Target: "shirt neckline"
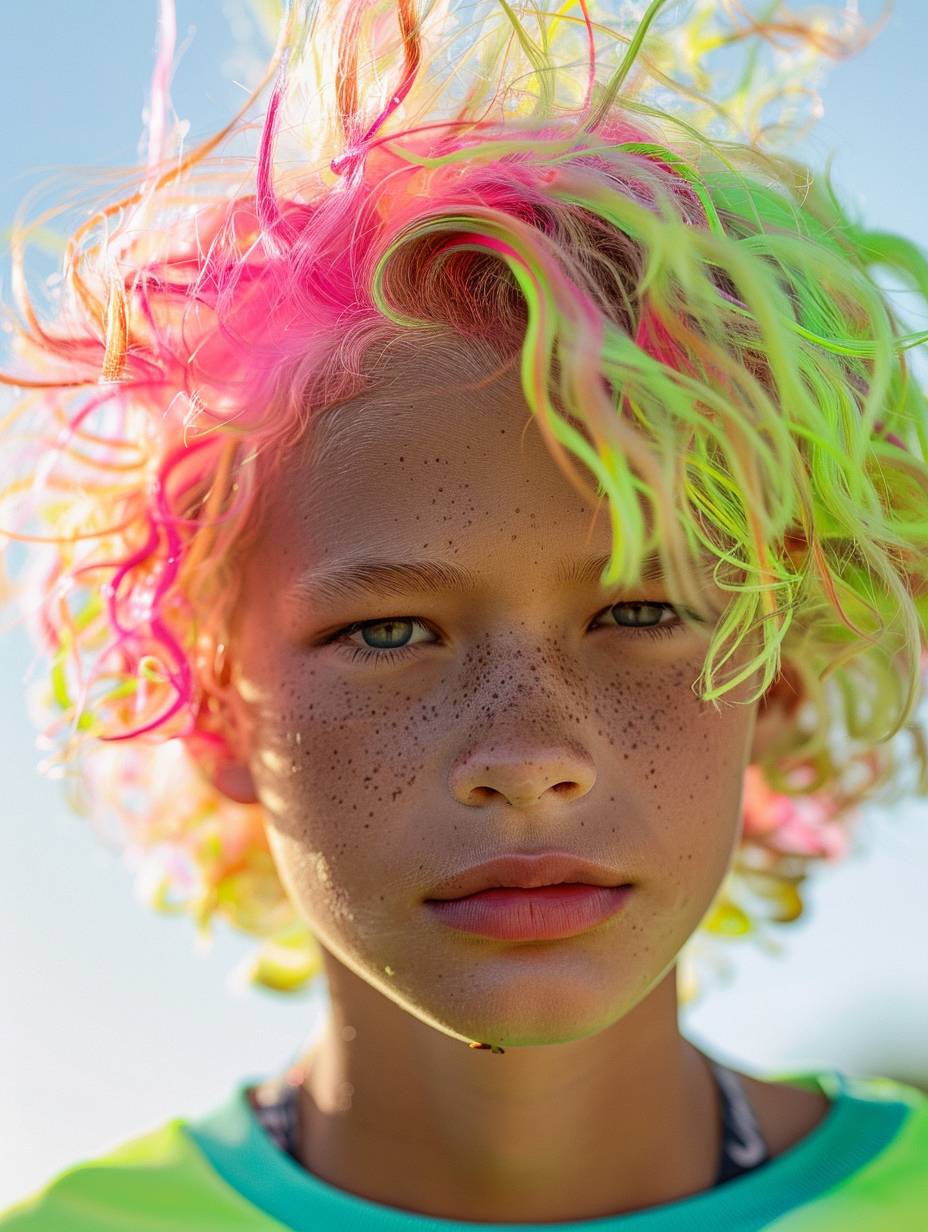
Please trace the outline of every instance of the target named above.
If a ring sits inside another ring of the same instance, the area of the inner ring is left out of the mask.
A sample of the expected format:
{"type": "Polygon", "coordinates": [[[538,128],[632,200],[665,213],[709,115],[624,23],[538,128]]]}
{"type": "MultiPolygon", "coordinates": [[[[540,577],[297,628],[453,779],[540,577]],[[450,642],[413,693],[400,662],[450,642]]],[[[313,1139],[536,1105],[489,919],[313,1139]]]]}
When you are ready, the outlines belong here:
{"type": "MultiPolygon", "coordinates": [[[[769,1147],[739,1074],[710,1056],[706,1060],[716,1086],[721,1112],[721,1127],[718,1164],[714,1185],[718,1186],[752,1169],[766,1164],[771,1157],[769,1147]]],[[[264,1130],[285,1153],[296,1157],[295,1137],[299,1133],[297,1103],[299,1084],[279,1075],[258,1100],[255,1095],[261,1088],[245,1088],[251,1107],[264,1130]]]]}
{"type": "Polygon", "coordinates": [[[464,1229],[490,1232],[620,1232],[728,1232],[758,1229],[844,1180],[886,1146],[896,1134],[911,1108],[900,1101],[864,1099],[851,1093],[844,1073],[835,1070],[779,1076],[776,1080],[819,1090],[831,1100],[827,1114],[808,1134],[772,1160],[715,1188],[643,1210],[570,1222],[522,1223],[489,1223],[441,1218],[383,1204],[341,1189],[307,1171],[272,1140],[257,1119],[247,1091],[263,1079],[251,1077],[238,1085],[229,1100],[209,1115],[186,1122],[183,1127],[220,1177],[246,1200],[293,1232],[314,1232],[328,1220],[365,1232],[453,1232],[464,1229]]]}

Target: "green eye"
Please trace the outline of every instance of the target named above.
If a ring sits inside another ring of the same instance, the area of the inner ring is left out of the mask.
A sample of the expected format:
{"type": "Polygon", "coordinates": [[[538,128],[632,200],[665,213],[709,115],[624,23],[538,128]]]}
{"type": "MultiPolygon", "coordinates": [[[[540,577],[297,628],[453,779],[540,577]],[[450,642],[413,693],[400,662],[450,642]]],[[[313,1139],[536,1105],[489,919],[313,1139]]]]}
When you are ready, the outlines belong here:
{"type": "MultiPolygon", "coordinates": [[[[433,632],[423,619],[410,616],[399,616],[355,622],[339,630],[329,638],[327,642],[336,644],[354,660],[387,663],[415,654],[415,646],[423,644],[436,644],[423,639],[413,642],[414,626],[433,632]],[[398,645],[372,645],[350,640],[357,634],[366,634],[374,630],[373,639],[389,642],[405,635],[407,640],[398,645]]],[[[609,613],[615,617],[615,626],[624,633],[634,637],[645,635],[656,637],[670,636],[685,626],[672,604],[662,601],[636,601],[618,601],[603,611],[597,619],[609,613]],[[623,610],[629,613],[628,623],[624,623],[617,614],[623,610]],[[661,619],[667,614],[673,619],[661,619]]],[[[595,628],[608,628],[608,625],[599,625],[595,628]]]]}
{"type": "Polygon", "coordinates": [[[656,636],[668,635],[683,624],[676,614],[676,609],[666,602],[650,601],[622,601],[612,605],[606,610],[616,616],[618,627],[656,636]],[[631,623],[625,625],[619,621],[617,614],[620,609],[630,610],[631,623]],[[666,621],[659,621],[664,612],[668,613],[674,618],[666,621]]]}
{"type": "Polygon", "coordinates": [[[392,661],[399,657],[414,653],[413,646],[418,643],[411,643],[411,632],[407,641],[397,646],[372,646],[349,641],[356,633],[364,633],[370,630],[388,629],[385,640],[402,636],[406,629],[416,625],[428,629],[424,622],[417,618],[405,616],[375,620],[355,622],[334,634],[330,641],[340,643],[353,659],[392,661]]]}

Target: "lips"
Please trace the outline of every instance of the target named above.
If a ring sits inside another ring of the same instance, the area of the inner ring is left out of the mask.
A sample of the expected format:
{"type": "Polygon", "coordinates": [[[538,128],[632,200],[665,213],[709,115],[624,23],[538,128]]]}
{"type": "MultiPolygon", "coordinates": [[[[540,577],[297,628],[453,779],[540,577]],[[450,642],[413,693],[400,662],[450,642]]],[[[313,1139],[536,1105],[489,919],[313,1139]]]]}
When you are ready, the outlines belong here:
{"type": "Polygon", "coordinates": [[[425,901],[445,901],[459,899],[485,890],[503,888],[533,889],[546,886],[572,884],[600,887],[616,887],[629,884],[631,879],[620,871],[560,851],[513,852],[469,868],[442,882],[431,891],[425,901]]]}
{"type": "Polygon", "coordinates": [[[496,888],[484,890],[458,899],[426,902],[425,907],[441,923],[463,933],[505,942],[548,942],[577,937],[597,929],[622,912],[633,890],[631,884],[616,888],[570,883],[526,889],[522,888],[496,888]]]}

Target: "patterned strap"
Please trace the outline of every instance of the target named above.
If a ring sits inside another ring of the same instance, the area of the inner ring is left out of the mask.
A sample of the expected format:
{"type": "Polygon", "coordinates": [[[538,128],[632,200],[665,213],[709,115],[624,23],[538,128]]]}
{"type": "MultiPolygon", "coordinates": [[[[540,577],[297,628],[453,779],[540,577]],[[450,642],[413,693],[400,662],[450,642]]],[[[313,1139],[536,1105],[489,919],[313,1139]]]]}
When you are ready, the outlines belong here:
{"type": "MultiPolygon", "coordinates": [[[[719,1089],[722,1107],[723,1127],[719,1166],[714,1187],[761,1166],[771,1158],[765,1140],[739,1077],[707,1057],[719,1089]]],[[[250,1092],[251,1101],[258,1121],[282,1151],[298,1160],[298,1100],[299,1086],[277,1078],[250,1092]]]]}
{"type": "Polygon", "coordinates": [[[299,1139],[297,1110],[299,1086],[276,1078],[249,1092],[251,1103],[258,1121],[280,1149],[296,1159],[299,1139]]]}
{"type": "Polygon", "coordinates": [[[738,1075],[707,1057],[718,1086],[722,1104],[723,1130],[720,1163],[715,1182],[715,1187],[756,1168],[770,1160],[769,1150],[757,1120],[738,1075]]]}

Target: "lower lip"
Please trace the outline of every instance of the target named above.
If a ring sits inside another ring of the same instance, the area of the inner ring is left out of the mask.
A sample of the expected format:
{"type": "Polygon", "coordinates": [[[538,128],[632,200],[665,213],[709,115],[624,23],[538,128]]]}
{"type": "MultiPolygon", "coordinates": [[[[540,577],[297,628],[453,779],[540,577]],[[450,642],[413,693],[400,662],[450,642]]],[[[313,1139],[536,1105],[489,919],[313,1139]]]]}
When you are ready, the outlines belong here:
{"type": "Polygon", "coordinates": [[[448,925],[463,931],[501,940],[555,940],[580,934],[612,917],[621,909],[631,892],[632,886],[604,887],[583,884],[561,884],[530,889],[494,888],[453,900],[427,900],[428,907],[448,925]]]}

